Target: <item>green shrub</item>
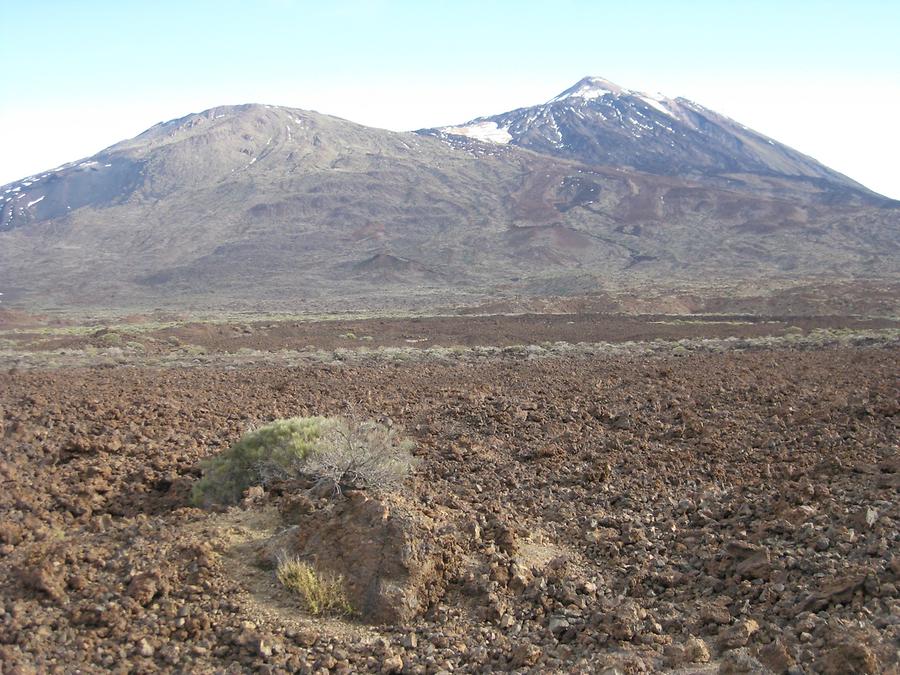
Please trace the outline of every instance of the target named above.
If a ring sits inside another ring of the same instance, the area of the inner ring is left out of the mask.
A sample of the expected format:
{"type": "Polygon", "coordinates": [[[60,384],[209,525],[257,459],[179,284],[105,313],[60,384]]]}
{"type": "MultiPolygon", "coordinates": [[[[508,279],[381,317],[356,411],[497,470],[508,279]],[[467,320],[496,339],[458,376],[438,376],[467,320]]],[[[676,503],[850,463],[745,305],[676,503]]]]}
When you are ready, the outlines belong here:
{"type": "Polygon", "coordinates": [[[205,461],[202,466],[204,475],[193,488],[192,497],[195,504],[202,505],[213,503],[236,503],[247,488],[261,483],[272,474],[287,473],[296,461],[305,459],[312,450],[326,423],[325,418],[318,417],[302,418],[298,417],[275,421],[248,433],[226,451],[205,461]]]}
{"type": "Polygon", "coordinates": [[[109,332],[102,334],[101,339],[105,343],[111,345],[118,345],[122,343],[122,334],[115,332],[109,332]]]}
{"type": "Polygon", "coordinates": [[[275,421],[248,433],[229,449],[203,463],[203,476],[194,487],[192,497],[196,505],[237,503],[247,488],[276,480],[302,476],[331,480],[337,492],[344,488],[392,489],[397,487],[413,466],[414,460],[410,452],[414,444],[392,428],[370,420],[363,421],[334,417],[298,417],[275,421]]]}
{"type": "Polygon", "coordinates": [[[353,614],[353,609],[346,597],[343,586],[343,578],[339,576],[332,576],[318,573],[307,563],[295,558],[281,558],[276,569],[276,577],[284,587],[299,595],[310,614],[317,616],[326,613],[332,613],[344,615],[353,614]]]}

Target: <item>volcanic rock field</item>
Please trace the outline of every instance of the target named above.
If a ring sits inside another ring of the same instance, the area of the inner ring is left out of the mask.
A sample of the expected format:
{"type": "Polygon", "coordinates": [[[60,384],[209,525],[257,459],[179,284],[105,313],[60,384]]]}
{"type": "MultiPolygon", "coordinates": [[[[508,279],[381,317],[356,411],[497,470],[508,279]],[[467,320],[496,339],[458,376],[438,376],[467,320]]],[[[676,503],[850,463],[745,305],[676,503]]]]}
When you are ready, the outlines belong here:
{"type": "Polygon", "coordinates": [[[147,327],[118,343],[103,332],[18,327],[4,331],[0,385],[0,670],[4,673],[141,672],[242,673],[464,672],[697,673],[896,673],[900,607],[897,333],[893,322],[826,329],[785,319],[701,322],[560,316],[295,324],[267,323],[147,327]],[[414,443],[415,468],[397,491],[331,490],[294,482],[254,487],[235,506],[201,509],[190,500],[202,459],[223,451],[251,427],[297,415],[356,415],[402,430],[414,443]],[[276,579],[271,552],[287,540],[316,552],[318,564],[373,575],[382,590],[369,615],[312,617],[276,579]],[[519,344],[516,331],[543,335],[542,344],[519,344]],[[448,345],[429,338],[432,333],[456,335],[448,345]]]}

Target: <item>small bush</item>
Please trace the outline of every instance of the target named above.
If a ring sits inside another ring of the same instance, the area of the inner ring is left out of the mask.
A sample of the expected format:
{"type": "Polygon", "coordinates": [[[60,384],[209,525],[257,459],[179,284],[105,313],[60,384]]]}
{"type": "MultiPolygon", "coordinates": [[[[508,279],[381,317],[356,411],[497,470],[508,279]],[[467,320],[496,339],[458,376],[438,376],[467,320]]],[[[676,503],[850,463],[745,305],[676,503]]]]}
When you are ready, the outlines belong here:
{"type": "Polygon", "coordinates": [[[390,489],[397,487],[413,466],[414,460],[410,452],[414,444],[391,428],[373,421],[359,421],[336,417],[300,417],[275,421],[247,434],[229,449],[203,463],[203,476],[194,487],[192,495],[194,503],[199,506],[215,503],[237,503],[246,489],[252,486],[302,476],[333,481],[337,492],[346,487],[359,488],[390,489]]]}
{"type": "Polygon", "coordinates": [[[309,454],[300,470],[317,477],[331,479],[339,487],[393,489],[399,485],[412,468],[414,460],[410,452],[414,445],[412,441],[399,435],[394,429],[373,421],[358,421],[341,418],[332,418],[314,452],[309,454]]]}
{"type": "Polygon", "coordinates": [[[316,616],[325,613],[332,613],[344,615],[353,614],[353,609],[345,595],[342,577],[317,573],[309,564],[296,558],[281,558],[276,569],[276,577],[284,587],[300,596],[308,612],[316,616]]]}
{"type": "Polygon", "coordinates": [[[204,475],[193,488],[192,497],[195,504],[204,505],[211,503],[236,503],[247,488],[261,483],[272,474],[287,473],[295,463],[306,458],[321,435],[326,419],[320,417],[280,419],[246,434],[239,441],[224,452],[203,462],[204,475]]]}

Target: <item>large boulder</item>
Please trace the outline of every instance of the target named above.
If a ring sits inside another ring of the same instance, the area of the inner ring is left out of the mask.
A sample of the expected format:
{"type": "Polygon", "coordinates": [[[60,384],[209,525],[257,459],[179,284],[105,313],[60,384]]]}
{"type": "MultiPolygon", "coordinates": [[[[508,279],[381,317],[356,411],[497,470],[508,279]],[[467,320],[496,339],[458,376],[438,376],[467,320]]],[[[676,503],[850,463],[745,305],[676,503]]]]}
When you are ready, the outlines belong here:
{"type": "Polygon", "coordinates": [[[296,558],[307,562],[319,573],[343,577],[346,596],[350,604],[362,620],[371,623],[395,624],[405,622],[421,614],[444,593],[449,571],[456,566],[459,543],[453,533],[455,528],[442,527],[431,517],[397,497],[378,496],[362,491],[352,491],[329,502],[327,506],[294,515],[295,526],[276,536],[266,546],[266,553],[273,564],[280,557],[296,558]]]}

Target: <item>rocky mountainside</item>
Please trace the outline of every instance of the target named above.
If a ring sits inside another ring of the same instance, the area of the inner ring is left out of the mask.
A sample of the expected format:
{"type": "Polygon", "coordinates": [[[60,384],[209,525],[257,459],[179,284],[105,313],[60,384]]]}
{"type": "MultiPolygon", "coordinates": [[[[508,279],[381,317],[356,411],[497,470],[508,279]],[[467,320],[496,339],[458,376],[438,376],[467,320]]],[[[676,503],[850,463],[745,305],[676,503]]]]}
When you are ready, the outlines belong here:
{"type": "MultiPolygon", "coordinates": [[[[86,159],[0,187],[0,286],[4,302],[34,306],[318,308],[432,306],[511,296],[591,294],[619,288],[693,288],[737,284],[891,277],[896,274],[900,208],[848,182],[837,192],[841,177],[809,161],[806,182],[771,172],[750,187],[747,173],[740,181],[655,173],[536,153],[528,149],[445,133],[421,134],[381,131],[313,112],[256,104],[220,107],[161,124],[86,159]]],[[[571,99],[604,106],[603,99],[624,102],[636,97],[616,94],[593,99],[569,95],[550,105],[551,110],[571,99]]],[[[696,155],[728,165],[697,144],[696,155]]],[[[745,171],[763,161],[748,153],[745,171]]],[[[794,153],[798,172],[804,158],[794,153]]]]}
{"type": "Polygon", "coordinates": [[[857,183],[808,157],[778,142],[685,98],[672,98],[628,90],[599,77],[586,77],[544,104],[476,119],[462,125],[425,130],[419,133],[463,136],[487,142],[516,145],[542,153],[597,165],[627,167],[655,174],[687,177],[726,186],[767,190],[779,189],[773,178],[791,180],[793,190],[816,189],[818,200],[832,202],[879,201],[878,197],[857,183]]]}

